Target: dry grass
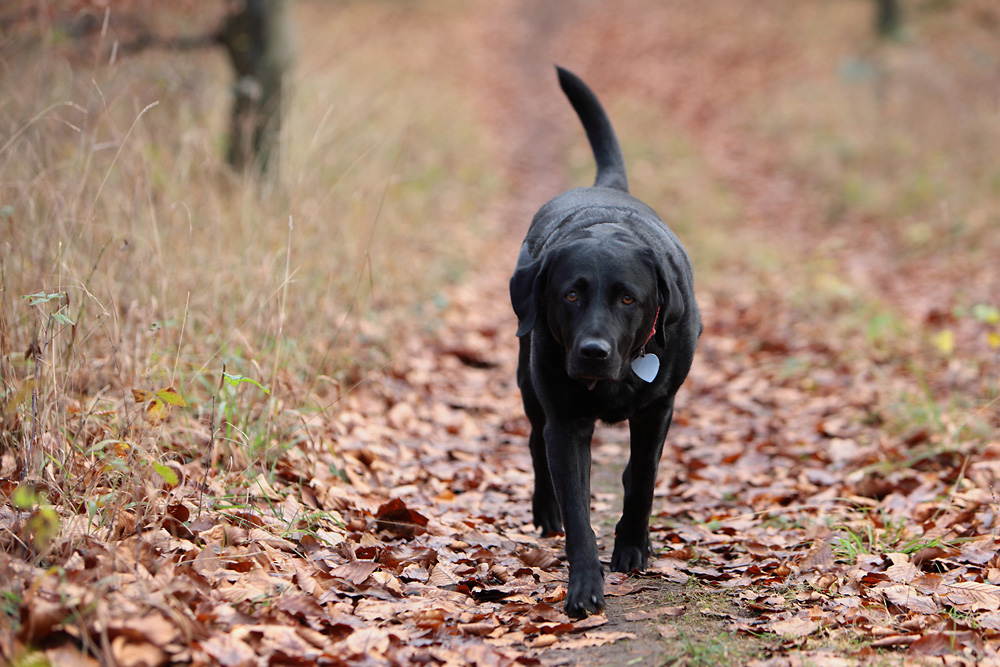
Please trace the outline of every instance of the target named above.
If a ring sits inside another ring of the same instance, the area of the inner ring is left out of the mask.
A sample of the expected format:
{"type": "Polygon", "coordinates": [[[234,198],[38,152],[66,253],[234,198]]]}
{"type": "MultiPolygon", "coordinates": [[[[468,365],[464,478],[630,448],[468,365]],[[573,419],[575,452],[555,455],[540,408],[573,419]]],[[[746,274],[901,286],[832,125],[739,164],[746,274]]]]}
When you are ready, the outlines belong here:
{"type": "Polygon", "coordinates": [[[416,76],[438,45],[431,39],[403,44],[398,31],[407,23],[441,21],[447,12],[359,2],[328,7],[305,3],[300,10],[301,40],[282,146],[280,175],[262,182],[228,173],[223,161],[231,75],[222,53],[149,51],[126,58],[109,58],[110,35],[92,57],[55,46],[52,35],[6,59],[0,78],[6,99],[0,109],[0,227],[0,335],[2,374],[4,472],[18,468],[56,493],[92,499],[113,488],[134,487],[117,506],[137,502],[160,478],[160,465],[179,459],[170,450],[220,446],[212,456],[236,472],[263,464],[269,447],[294,444],[303,415],[329,406],[369,370],[389,362],[387,350],[440,309],[439,289],[466,271],[468,252],[483,238],[480,204],[498,183],[488,175],[489,154],[467,150],[479,134],[472,111],[449,84],[416,76]],[[137,400],[130,390],[153,392],[174,386],[188,402],[187,428],[164,430],[156,412],[169,404],[137,400]],[[233,382],[220,382],[223,369],[233,382]]]}

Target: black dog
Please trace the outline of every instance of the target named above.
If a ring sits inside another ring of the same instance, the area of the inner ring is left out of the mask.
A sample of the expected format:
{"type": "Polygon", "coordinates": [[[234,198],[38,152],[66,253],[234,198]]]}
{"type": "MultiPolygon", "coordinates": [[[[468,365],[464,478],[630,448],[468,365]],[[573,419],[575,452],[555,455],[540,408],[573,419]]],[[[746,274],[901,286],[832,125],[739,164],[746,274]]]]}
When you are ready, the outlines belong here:
{"type": "Polygon", "coordinates": [[[560,83],[586,130],[598,166],[594,187],[573,189],[547,202],[535,216],[521,249],[510,287],[512,304],[519,321],[520,352],[517,379],[532,429],[529,441],[535,475],[533,521],[546,535],[565,528],[570,577],[565,609],[574,618],[604,609],[603,572],[590,519],[590,445],[596,419],[611,423],[629,419],[631,455],[623,476],[625,506],[617,528],[611,568],[619,573],[645,568],[650,550],[649,525],[657,467],[672,417],[675,395],[689,371],[701,329],[689,258],[678,240],[650,207],[628,194],[624,159],[612,127],[597,97],[578,77],[557,67],[560,83]]]}

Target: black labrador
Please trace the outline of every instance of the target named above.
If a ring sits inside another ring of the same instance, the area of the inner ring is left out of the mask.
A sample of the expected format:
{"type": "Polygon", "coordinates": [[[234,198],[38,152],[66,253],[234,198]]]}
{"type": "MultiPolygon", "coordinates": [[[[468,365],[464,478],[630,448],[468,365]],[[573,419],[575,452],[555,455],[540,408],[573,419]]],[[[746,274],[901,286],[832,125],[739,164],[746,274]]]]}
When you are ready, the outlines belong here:
{"type": "Polygon", "coordinates": [[[522,246],[510,285],[511,301],[519,322],[520,352],[517,379],[532,428],[529,441],[535,476],[533,519],[544,535],[565,530],[570,573],[565,609],[570,616],[579,617],[604,609],[603,572],[590,519],[590,447],[596,419],[611,423],[629,420],[631,455],[623,476],[625,507],[617,527],[611,569],[620,573],[645,568],[650,550],[649,525],[657,467],[672,417],[675,395],[689,371],[702,326],[694,294],[691,264],[682,244],[651,208],[629,194],[624,159],[612,126],[596,96],[577,76],[557,67],[560,84],[584,126],[598,166],[594,186],[570,190],[549,201],[536,214],[522,246]]]}

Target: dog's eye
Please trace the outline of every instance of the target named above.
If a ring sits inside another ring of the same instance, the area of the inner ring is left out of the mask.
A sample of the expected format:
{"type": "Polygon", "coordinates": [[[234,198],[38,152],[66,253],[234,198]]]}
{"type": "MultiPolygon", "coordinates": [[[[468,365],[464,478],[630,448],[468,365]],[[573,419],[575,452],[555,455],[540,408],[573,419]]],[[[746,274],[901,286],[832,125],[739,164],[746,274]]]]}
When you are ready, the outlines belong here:
{"type": "Polygon", "coordinates": [[[573,302],[577,301],[578,297],[577,293],[574,291],[570,291],[565,295],[565,299],[568,301],[573,302]]]}
{"type": "Polygon", "coordinates": [[[634,302],[634,298],[630,295],[625,294],[622,298],[622,303],[626,305],[630,305],[634,302]]]}

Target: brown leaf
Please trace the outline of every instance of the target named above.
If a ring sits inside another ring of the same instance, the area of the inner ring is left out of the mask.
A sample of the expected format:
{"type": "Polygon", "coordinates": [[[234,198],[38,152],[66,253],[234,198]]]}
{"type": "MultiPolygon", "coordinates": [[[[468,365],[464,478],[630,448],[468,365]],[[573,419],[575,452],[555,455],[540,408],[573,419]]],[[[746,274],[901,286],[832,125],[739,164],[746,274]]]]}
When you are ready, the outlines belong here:
{"type": "Polygon", "coordinates": [[[161,647],[172,642],[178,637],[178,630],[177,626],[158,613],[151,613],[141,617],[133,618],[117,619],[109,622],[107,626],[108,633],[113,637],[121,636],[132,642],[140,643],[145,641],[161,647]]]}
{"type": "Polygon", "coordinates": [[[834,561],[832,549],[828,543],[824,541],[820,541],[814,545],[812,549],[799,561],[799,566],[802,571],[813,570],[824,572],[832,566],[834,561]]]}
{"type": "Polygon", "coordinates": [[[984,565],[997,556],[998,551],[1000,547],[995,539],[991,537],[964,544],[961,548],[961,552],[958,557],[963,561],[979,565],[984,565]]]}
{"type": "Polygon", "coordinates": [[[227,633],[213,636],[194,645],[213,658],[222,667],[250,667],[256,664],[257,653],[249,644],[232,634],[227,633]]]}
{"type": "Polygon", "coordinates": [[[920,637],[920,635],[904,635],[895,634],[879,638],[871,643],[870,646],[877,648],[896,646],[901,646],[910,645],[916,642],[920,637]]]}
{"type": "Polygon", "coordinates": [[[958,550],[950,547],[936,546],[922,548],[913,554],[911,561],[915,566],[923,568],[924,564],[937,559],[949,558],[958,554],[958,550]]]}
{"type": "Polygon", "coordinates": [[[316,601],[314,597],[306,595],[282,595],[276,603],[275,607],[289,614],[307,622],[313,619],[325,616],[327,612],[316,601]]]}
{"type": "Polygon", "coordinates": [[[401,537],[410,537],[423,534],[425,531],[424,526],[428,525],[428,519],[419,513],[408,508],[401,499],[396,498],[380,506],[375,514],[376,518],[376,530],[385,531],[401,537]]]}
{"type": "Polygon", "coordinates": [[[938,574],[927,574],[914,579],[909,583],[916,589],[924,593],[937,593],[942,591],[946,585],[944,578],[938,574]]]}
{"type": "Polygon", "coordinates": [[[1000,586],[989,584],[973,582],[960,582],[952,584],[948,584],[946,588],[948,592],[944,595],[944,599],[952,604],[965,610],[976,610],[997,611],[1000,607],[1000,586]]]}
{"type": "Polygon", "coordinates": [[[544,570],[549,570],[559,566],[560,561],[550,550],[535,548],[517,552],[518,558],[526,565],[530,567],[535,567],[544,570]]]}
{"type": "Polygon", "coordinates": [[[498,624],[495,620],[491,622],[480,621],[482,622],[462,623],[457,625],[459,632],[465,635],[482,637],[488,635],[498,627],[498,624]]]}
{"type": "Polygon", "coordinates": [[[348,581],[356,586],[363,584],[379,567],[377,563],[370,561],[354,561],[340,566],[330,571],[330,575],[348,581]]]}
{"type": "Polygon", "coordinates": [[[890,566],[886,570],[886,574],[890,580],[899,583],[908,583],[922,575],[921,571],[910,562],[890,566]]]}
{"type": "Polygon", "coordinates": [[[158,667],[167,663],[168,657],[166,653],[156,645],[146,642],[133,642],[123,636],[118,636],[111,641],[111,652],[117,664],[123,667],[158,667]]]}
{"type": "Polygon", "coordinates": [[[630,632],[602,631],[586,632],[582,637],[576,638],[565,638],[560,641],[557,648],[571,650],[605,645],[623,640],[634,639],[636,635],[630,632]]]}
{"type": "Polygon", "coordinates": [[[757,542],[751,541],[745,541],[743,544],[747,552],[757,557],[763,558],[769,556],[772,551],[766,546],[757,542]]]}
{"type": "Polygon", "coordinates": [[[43,640],[66,618],[72,614],[72,610],[68,608],[60,597],[50,597],[50,593],[44,589],[27,595],[22,603],[21,612],[21,623],[18,629],[18,638],[26,644],[37,643],[43,640]]]}
{"type": "Polygon", "coordinates": [[[49,665],[63,667],[100,667],[100,663],[90,655],[71,644],[66,644],[57,647],[46,649],[45,654],[49,665]]]}
{"type": "Polygon", "coordinates": [[[819,628],[819,624],[814,621],[804,618],[794,617],[786,620],[774,621],[769,624],[770,629],[777,634],[787,636],[799,638],[807,636],[813,633],[819,628]]]}
{"type": "Polygon", "coordinates": [[[606,574],[605,579],[604,591],[606,596],[623,596],[631,594],[635,591],[635,586],[629,579],[627,573],[611,572],[606,574]]]}
{"type": "Polygon", "coordinates": [[[447,563],[439,562],[434,567],[429,576],[428,583],[432,586],[443,588],[457,585],[461,581],[461,577],[456,574],[454,566],[447,563]]]}
{"type": "Polygon", "coordinates": [[[962,649],[972,637],[972,633],[934,633],[923,636],[911,645],[908,652],[912,654],[935,656],[943,656],[961,653],[962,649]]]}
{"type": "Polygon", "coordinates": [[[994,611],[980,615],[977,619],[977,623],[980,628],[996,631],[1000,631],[1000,611],[994,611]]]}
{"type": "Polygon", "coordinates": [[[636,621],[653,619],[667,616],[669,617],[682,616],[685,610],[685,606],[682,605],[678,606],[665,606],[647,610],[630,612],[625,614],[624,618],[628,621],[636,621]]]}
{"type": "Polygon", "coordinates": [[[578,621],[573,621],[574,631],[583,631],[590,630],[594,628],[602,626],[608,623],[609,619],[604,615],[591,615],[578,621]]]}
{"type": "Polygon", "coordinates": [[[921,594],[911,587],[902,584],[884,587],[879,589],[891,603],[908,610],[923,614],[934,614],[940,611],[940,607],[931,597],[921,594]]]}
{"type": "MultiPolygon", "coordinates": [[[[530,646],[535,649],[547,648],[555,645],[559,642],[559,638],[553,634],[541,634],[531,641],[530,646]]],[[[567,645],[563,645],[558,648],[572,648],[567,645]]]]}
{"type": "Polygon", "coordinates": [[[387,631],[381,628],[372,627],[359,629],[350,635],[344,642],[346,646],[351,653],[376,657],[383,656],[389,647],[392,635],[387,631]]]}
{"type": "Polygon", "coordinates": [[[301,663],[315,661],[319,655],[319,651],[299,634],[298,628],[288,626],[271,624],[262,625],[256,624],[247,628],[252,635],[260,635],[258,651],[261,655],[272,655],[289,657],[301,663]]]}
{"type": "Polygon", "coordinates": [[[532,621],[537,622],[541,621],[556,622],[562,622],[567,620],[566,614],[548,604],[542,602],[533,606],[527,613],[527,617],[532,621]]]}

